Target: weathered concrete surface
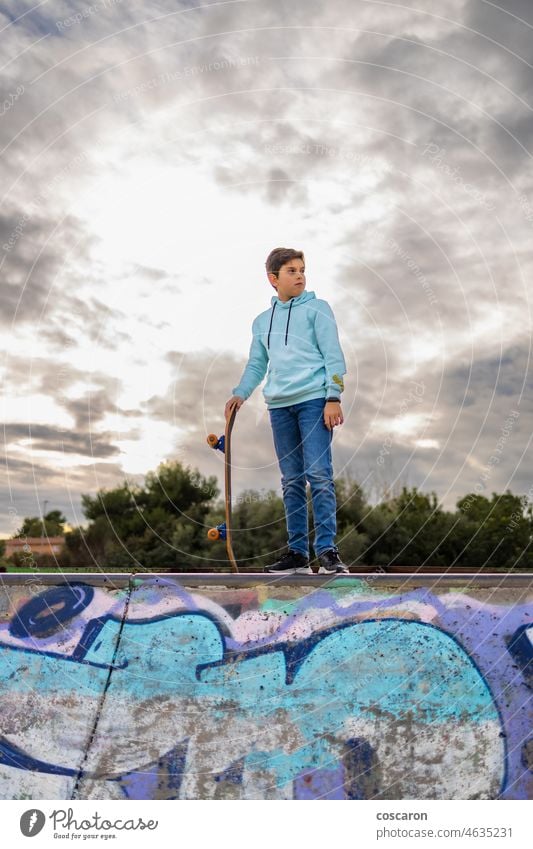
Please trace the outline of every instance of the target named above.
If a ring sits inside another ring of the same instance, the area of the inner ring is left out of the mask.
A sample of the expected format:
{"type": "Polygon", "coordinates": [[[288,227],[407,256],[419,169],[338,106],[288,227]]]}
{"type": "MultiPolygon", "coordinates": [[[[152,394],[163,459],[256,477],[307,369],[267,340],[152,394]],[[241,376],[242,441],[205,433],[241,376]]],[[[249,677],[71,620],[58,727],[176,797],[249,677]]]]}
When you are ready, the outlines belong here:
{"type": "Polygon", "coordinates": [[[533,579],[529,577],[358,576],[333,580],[303,577],[274,580],[272,576],[128,576],[57,578],[33,575],[30,580],[6,575],[0,591],[0,797],[12,799],[137,798],[432,799],[533,798],[533,579]]]}

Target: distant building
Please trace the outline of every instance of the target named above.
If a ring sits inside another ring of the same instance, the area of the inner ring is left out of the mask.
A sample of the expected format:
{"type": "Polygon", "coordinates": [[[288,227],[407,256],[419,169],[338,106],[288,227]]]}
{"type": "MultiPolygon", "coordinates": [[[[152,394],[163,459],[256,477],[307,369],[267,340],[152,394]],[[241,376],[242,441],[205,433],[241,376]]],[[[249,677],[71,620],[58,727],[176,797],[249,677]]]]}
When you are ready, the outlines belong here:
{"type": "Polygon", "coordinates": [[[32,537],[14,538],[5,540],[5,557],[8,558],[17,552],[24,554],[34,553],[35,555],[40,554],[56,554],[60,553],[65,543],[65,538],[61,536],[53,537],[32,537]]]}

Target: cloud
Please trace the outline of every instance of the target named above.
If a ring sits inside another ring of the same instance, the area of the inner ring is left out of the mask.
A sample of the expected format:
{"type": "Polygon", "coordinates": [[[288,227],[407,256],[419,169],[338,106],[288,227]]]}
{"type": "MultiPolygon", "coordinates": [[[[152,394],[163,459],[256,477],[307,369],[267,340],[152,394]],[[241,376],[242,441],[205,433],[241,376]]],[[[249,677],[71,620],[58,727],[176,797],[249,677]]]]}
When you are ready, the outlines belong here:
{"type": "Polygon", "coordinates": [[[119,453],[118,449],[107,440],[105,434],[91,433],[77,433],[40,424],[13,423],[4,425],[6,444],[11,444],[23,440],[30,443],[31,451],[55,452],[63,454],[68,453],[87,456],[102,457],[114,456],[119,453]]]}
{"type": "MultiPolygon", "coordinates": [[[[205,433],[223,425],[223,405],[243,369],[252,317],[268,306],[270,291],[245,284],[264,277],[263,259],[274,244],[293,243],[307,251],[310,287],[334,307],[347,355],[346,424],[335,435],[336,468],[377,475],[376,456],[411,380],[425,383],[424,418],[416,421],[419,432],[395,433],[389,467],[380,472],[434,488],[449,501],[473,485],[507,411],[522,396],[519,419],[490,484],[530,488],[521,454],[532,418],[521,386],[528,385],[532,206],[529,151],[531,134],[532,10],[527,0],[498,5],[474,0],[449,0],[436,10],[434,2],[370,4],[304,2],[234,3],[194,8],[149,2],[136,9],[126,2],[99,4],[52,2],[36,7],[23,0],[15,12],[0,3],[5,52],[4,111],[0,120],[4,196],[0,213],[0,314],[7,353],[2,380],[8,394],[6,436],[15,443],[13,474],[22,476],[17,497],[30,504],[32,478],[19,444],[32,429],[35,450],[67,456],[76,493],[94,490],[93,467],[107,481],[120,481],[124,433],[133,446],[158,426],[169,426],[175,457],[221,477],[220,457],[205,447],[205,433]],[[30,399],[32,423],[17,413],[23,397],[30,399]]],[[[236,432],[237,486],[280,486],[265,404],[258,391],[241,411],[236,432]]],[[[62,476],[37,454],[36,478],[63,504],[62,476]]]]}

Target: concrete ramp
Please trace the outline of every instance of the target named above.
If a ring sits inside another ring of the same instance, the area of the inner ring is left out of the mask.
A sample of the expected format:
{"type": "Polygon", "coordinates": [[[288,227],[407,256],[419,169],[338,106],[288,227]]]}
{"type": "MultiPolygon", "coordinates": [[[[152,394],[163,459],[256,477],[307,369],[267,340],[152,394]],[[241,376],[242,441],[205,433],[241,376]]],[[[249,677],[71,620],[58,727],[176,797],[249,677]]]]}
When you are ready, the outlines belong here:
{"type": "Polygon", "coordinates": [[[356,577],[232,575],[56,576],[2,575],[0,622],[0,797],[6,799],[533,799],[533,579],[529,576],[360,575],[356,577]]]}

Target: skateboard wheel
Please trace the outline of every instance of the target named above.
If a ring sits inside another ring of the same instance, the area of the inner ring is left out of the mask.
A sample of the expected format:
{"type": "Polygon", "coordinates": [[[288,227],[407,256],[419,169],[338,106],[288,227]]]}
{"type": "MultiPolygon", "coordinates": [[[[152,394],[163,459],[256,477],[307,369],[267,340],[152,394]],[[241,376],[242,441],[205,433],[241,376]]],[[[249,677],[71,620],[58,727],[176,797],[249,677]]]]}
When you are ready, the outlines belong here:
{"type": "Polygon", "coordinates": [[[219,439],[215,434],[209,434],[207,437],[207,441],[209,445],[213,448],[216,448],[218,443],[219,439]]]}
{"type": "Polygon", "coordinates": [[[208,539],[212,540],[213,541],[220,539],[220,532],[218,528],[212,528],[208,531],[207,535],[208,539]]]}

